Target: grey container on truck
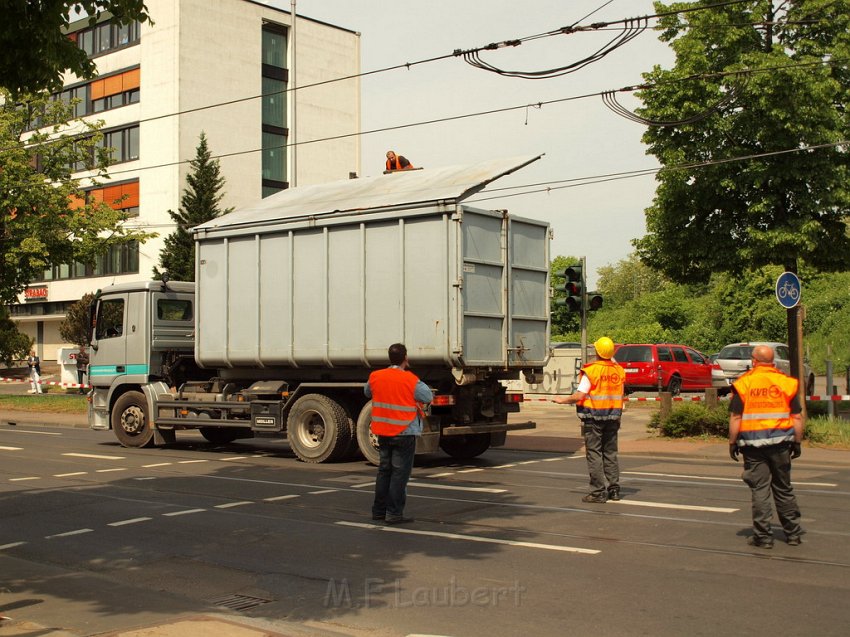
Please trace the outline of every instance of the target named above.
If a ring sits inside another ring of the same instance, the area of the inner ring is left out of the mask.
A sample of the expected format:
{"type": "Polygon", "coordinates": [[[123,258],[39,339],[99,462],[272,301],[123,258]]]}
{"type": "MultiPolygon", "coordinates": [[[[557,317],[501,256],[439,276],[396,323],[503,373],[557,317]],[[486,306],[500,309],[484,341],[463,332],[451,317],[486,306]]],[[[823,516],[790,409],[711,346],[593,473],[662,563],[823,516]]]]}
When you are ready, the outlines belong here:
{"type": "Polygon", "coordinates": [[[373,179],[303,187],[267,198],[254,208],[244,209],[203,224],[196,229],[197,331],[195,358],[201,367],[231,369],[282,368],[321,371],[326,378],[363,377],[363,368],[379,368],[387,364],[387,345],[404,342],[414,369],[433,368],[451,369],[458,375],[484,369],[521,371],[543,368],[548,354],[549,304],[548,295],[549,229],[546,223],[460,203],[491,180],[532,162],[537,157],[487,162],[473,167],[404,172],[373,179]]]}

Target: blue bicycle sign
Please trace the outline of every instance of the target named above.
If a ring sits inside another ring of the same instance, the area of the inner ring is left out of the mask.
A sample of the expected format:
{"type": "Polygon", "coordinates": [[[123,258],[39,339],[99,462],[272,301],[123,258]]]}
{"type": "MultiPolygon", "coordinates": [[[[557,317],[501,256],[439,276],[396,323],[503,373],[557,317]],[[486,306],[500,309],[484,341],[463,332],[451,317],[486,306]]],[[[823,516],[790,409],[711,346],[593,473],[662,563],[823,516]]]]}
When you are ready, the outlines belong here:
{"type": "Polygon", "coordinates": [[[784,272],[778,278],[776,284],[776,296],[779,303],[785,308],[790,309],[794,307],[799,303],[801,295],[801,284],[797,274],[790,272],[784,272]]]}

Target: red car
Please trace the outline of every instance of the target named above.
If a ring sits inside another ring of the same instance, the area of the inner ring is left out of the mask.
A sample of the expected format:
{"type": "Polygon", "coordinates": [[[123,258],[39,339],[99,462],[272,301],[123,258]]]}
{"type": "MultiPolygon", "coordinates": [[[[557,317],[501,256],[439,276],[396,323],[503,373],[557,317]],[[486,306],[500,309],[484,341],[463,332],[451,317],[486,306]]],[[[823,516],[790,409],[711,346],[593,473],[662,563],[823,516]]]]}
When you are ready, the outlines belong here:
{"type": "Polygon", "coordinates": [[[720,370],[719,365],[712,363],[707,356],[690,347],[673,344],[623,344],[616,349],[614,358],[626,371],[625,388],[627,392],[641,390],[653,391],[659,389],[659,376],[662,389],[676,395],[683,391],[700,391],[713,387],[712,369],[720,370]]]}

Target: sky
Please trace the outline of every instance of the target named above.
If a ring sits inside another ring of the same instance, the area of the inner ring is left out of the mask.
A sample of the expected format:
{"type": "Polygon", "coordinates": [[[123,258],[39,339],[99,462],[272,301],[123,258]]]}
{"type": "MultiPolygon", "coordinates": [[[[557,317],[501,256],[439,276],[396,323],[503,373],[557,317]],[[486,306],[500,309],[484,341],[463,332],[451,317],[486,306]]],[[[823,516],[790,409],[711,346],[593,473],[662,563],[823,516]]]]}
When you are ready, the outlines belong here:
{"type": "MultiPolygon", "coordinates": [[[[672,51],[649,29],[600,60],[562,77],[535,80],[507,77],[472,67],[459,56],[361,78],[362,131],[511,107],[524,107],[512,111],[364,135],[362,139],[362,175],[381,174],[387,149],[392,149],[423,168],[475,163],[492,158],[545,153],[541,160],[494,183],[489,189],[577,179],[659,167],[640,140],[646,128],[611,112],[594,93],[640,84],[643,73],[658,65],[669,68],[674,62],[672,51]],[[538,107],[528,105],[579,97],[538,107]]],[[[296,0],[296,13],[361,33],[361,72],[366,72],[500,42],[550,32],[565,26],[640,17],[654,13],[651,0],[438,0],[392,3],[373,0],[296,0]]],[[[632,240],[645,234],[644,209],[652,203],[656,182],[653,175],[545,190],[545,186],[521,188],[507,192],[544,191],[483,201],[474,205],[550,222],[553,232],[551,255],[586,256],[588,287],[594,288],[599,266],[613,265],[633,252],[632,240]]],[[[509,70],[536,71],[564,66],[592,54],[620,32],[609,30],[547,37],[480,54],[487,63],[509,70]]],[[[618,100],[631,111],[640,105],[631,93],[618,93],[618,100]]],[[[268,3],[289,11],[292,2],[277,0],[268,3]]],[[[484,192],[469,200],[498,196],[484,192]]]]}

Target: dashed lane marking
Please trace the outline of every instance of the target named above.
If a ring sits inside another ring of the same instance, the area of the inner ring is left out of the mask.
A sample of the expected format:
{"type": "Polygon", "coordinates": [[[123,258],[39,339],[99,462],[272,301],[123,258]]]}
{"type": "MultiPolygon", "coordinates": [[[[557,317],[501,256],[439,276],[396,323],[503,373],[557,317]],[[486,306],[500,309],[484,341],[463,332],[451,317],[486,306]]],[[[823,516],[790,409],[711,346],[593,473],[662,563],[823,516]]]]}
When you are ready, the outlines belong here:
{"type": "Polygon", "coordinates": [[[23,449],[19,447],[1,446],[0,445],[0,450],[5,451],[19,451],[23,449]]]}
{"type": "Polygon", "coordinates": [[[206,511],[206,509],[200,508],[190,509],[166,513],[162,514],[167,517],[172,517],[185,515],[197,513],[206,511]]]}
{"type": "Polygon", "coordinates": [[[523,465],[534,464],[540,462],[540,460],[526,460],[528,461],[523,461],[515,463],[518,465],[523,465]]]}
{"type": "Polygon", "coordinates": [[[271,502],[292,499],[300,497],[296,494],[287,495],[279,496],[264,498],[264,501],[271,502]]]}
{"type": "Polygon", "coordinates": [[[0,429],[0,433],[16,433],[42,435],[60,436],[63,434],[58,432],[48,432],[28,430],[23,430],[15,428],[16,429],[0,429]]]}
{"type": "Polygon", "coordinates": [[[242,456],[232,456],[234,457],[221,458],[218,460],[225,461],[231,461],[244,459],[248,459],[248,457],[242,456]]]}
{"type": "Polygon", "coordinates": [[[152,518],[148,517],[140,517],[136,518],[118,521],[117,522],[109,523],[108,526],[113,527],[117,527],[139,523],[152,520],[152,518]]]}
{"type": "Polygon", "coordinates": [[[444,472],[442,473],[432,474],[426,477],[431,478],[447,477],[450,476],[455,475],[454,472],[444,472]]]}
{"type": "Polygon", "coordinates": [[[550,458],[546,458],[541,460],[543,462],[550,462],[559,461],[563,459],[562,457],[554,457],[550,458]]]}
{"type": "Polygon", "coordinates": [[[40,477],[33,476],[29,477],[11,478],[8,480],[11,482],[25,481],[38,480],[42,478],[40,477]]]}
{"type": "Polygon", "coordinates": [[[173,463],[169,462],[166,462],[162,463],[156,463],[152,464],[142,465],[142,468],[153,468],[165,466],[169,466],[173,463]]]}
{"type": "Polygon", "coordinates": [[[307,494],[315,495],[331,493],[333,493],[337,491],[336,489],[327,489],[323,490],[311,491],[307,494]]]}
{"type": "Polygon", "coordinates": [[[516,466],[516,464],[514,463],[509,463],[511,464],[506,464],[490,467],[492,469],[499,469],[510,468],[516,466]]]}
{"type": "Polygon", "coordinates": [[[179,461],[178,464],[191,464],[204,463],[209,462],[208,460],[204,459],[200,460],[189,460],[179,461]]]}
{"type": "Polygon", "coordinates": [[[109,469],[102,469],[96,470],[96,473],[100,473],[115,472],[127,471],[127,468],[113,468],[109,469]]]}
{"type": "Polygon", "coordinates": [[[353,522],[337,521],[337,525],[396,533],[402,533],[410,535],[417,535],[459,540],[538,549],[592,555],[602,552],[598,550],[556,545],[501,539],[479,536],[422,530],[353,522]]]}
{"type": "MultiPolygon", "coordinates": [[[[625,474],[643,476],[664,477],[711,481],[722,481],[739,483],[742,482],[741,478],[703,476],[679,474],[673,474],[646,472],[627,471],[622,471],[621,474],[625,474]]],[[[830,487],[837,487],[837,483],[804,482],[792,481],[792,486],[807,486],[830,487]]]]}
{"type": "Polygon", "coordinates": [[[482,468],[468,468],[470,469],[466,469],[458,470],[457,473],[462,473],[460,474],[466,473],[481,472],[485,470],[482,468]]]}
{"type": "Polygon", "coordinates": [[[79,535],[89,533],[94,531],[93,529],[83,528],[84,529],[79,529],[62,533],[51,535],[45,536],[45,539],[49,539],[67,537],[79,535]]]}
{"type": "Polygon", "coordinates": [[[498,489],[483,487],[468,487],[451,485],[437,484],[430,484],[412,480],[408,482],[408,487],[419,487],[423,488],[447,490],[463,491],[483,493],[494,493],[492,494],[506,493],[507,489],[498,489]]]}
{"type": "Polygon", "coordinates": [[[83,472],[74,472],[59,474],[53,474],[53,477],[59,477],[57,478],[66,477],[77,476],[81,475],[85,475],[89,472],[81,471],[83,472]]]}
{"type": "Polygon", "coordinates": [[[19,542],[16,542],[3,545],[0,545],[0,551],[9,549],[24,545],[27,543],[23,541],[19,542]]]}
{"type": "Polygon", "coordinates": [[[736,508],[712,507],[692,505],[672,504],[666,503],[642,501],[627,499],[617,501],[610,500],[606,503],[617,505],[623,505],[640,506],[654,508],[676,509],[680,510],[713,512],[720,513],[733,513],[740,510],[736,508]]]}
{"type": "Polygon", "coordinates": [[[63,453],[62,456],[85,458],[94,459],[117,460],[124,460],[127,458],[120,456],[100,455],[94,454],[74,453],[71,452],[67,453],[63,453]]]}
{"type": "Polygon", "coordinates": [[[224,509],[254,504],[254,501],[236,501],[238,502],[233,502],[216,505],[213,508],[224,509]]]}

